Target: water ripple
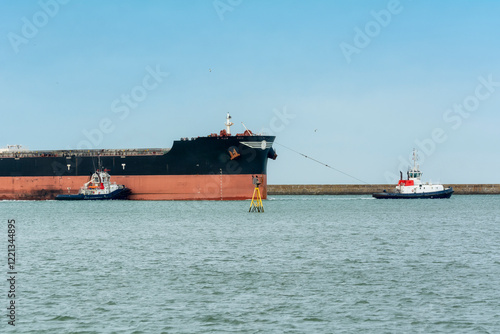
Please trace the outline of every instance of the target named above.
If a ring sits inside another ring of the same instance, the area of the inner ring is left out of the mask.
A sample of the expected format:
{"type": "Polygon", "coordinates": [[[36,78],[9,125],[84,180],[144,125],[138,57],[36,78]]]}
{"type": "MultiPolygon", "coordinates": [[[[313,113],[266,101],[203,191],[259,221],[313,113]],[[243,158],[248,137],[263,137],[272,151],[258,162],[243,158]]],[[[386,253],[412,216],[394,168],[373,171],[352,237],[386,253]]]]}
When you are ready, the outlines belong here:
{"type": "Polygon", "coordinates": [[[19,249],[19,321],[16,329],[24,333],[348,333],[356,332],[389,333],[493,333],[500,332],[500,248],[500,196],[455,196],[449,200],[377,201],[365,196],[275,196],[265,203],[265,214],[248,214],[248,202],[90,202],[72,203],[24,201],[9,201],[0,203],[2,210],[19,222],[17,245],[19,249]]]}

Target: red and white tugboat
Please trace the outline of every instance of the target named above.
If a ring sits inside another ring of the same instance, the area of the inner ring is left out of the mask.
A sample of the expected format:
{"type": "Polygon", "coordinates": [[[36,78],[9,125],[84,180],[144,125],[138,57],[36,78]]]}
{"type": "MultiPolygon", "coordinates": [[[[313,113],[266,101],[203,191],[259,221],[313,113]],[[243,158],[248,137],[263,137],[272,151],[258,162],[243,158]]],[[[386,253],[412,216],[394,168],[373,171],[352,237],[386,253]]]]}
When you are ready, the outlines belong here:
{"type": "Polygon", "coordinates": [[[406,181],[402,177],[402,173],[399,181],[394,193],[390,193],[385,190],[381,193],[374,193],[372,196],[379,199],[395,199],[424,198],[450,198],[453,192],[453,188],[451,187],[445,189],[443,185],[437,184],[437,185],[429,183],[422,183],[420,178],[422,174],[417,163],[418,158],[415,149],[413,152],[413,159],[414,163],[413,168],[409,168],[406,181]]]}
{"type": "Polygon", "coordinates": [[[110,183],[110,176],[107,169],[102,169],[102,168],[95,171],[88,182],[79,190],[78,194],[62,194],[56,196],[56,200],[103,200],[122,199],[126,199],[131,192],[131,190],[123,185],[119,185],[115,183],[110,183]]]}

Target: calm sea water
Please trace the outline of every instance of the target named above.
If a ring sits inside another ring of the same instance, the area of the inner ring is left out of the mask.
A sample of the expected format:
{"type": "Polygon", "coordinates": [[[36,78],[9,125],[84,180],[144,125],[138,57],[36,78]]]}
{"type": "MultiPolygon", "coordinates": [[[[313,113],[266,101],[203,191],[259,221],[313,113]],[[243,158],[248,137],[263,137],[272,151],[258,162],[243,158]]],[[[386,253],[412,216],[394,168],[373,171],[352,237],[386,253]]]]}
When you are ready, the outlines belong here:
{"type": "Polygon", "coordinates": [[[94,202],[0,202],[0,215],[4,225],[0,245],[3,250],[0,292],[4,314],[8,305],[7,260],[7,219],[16,219],[17,280],[16,285],[16,327],[9,326],[5,316],[1,319],[0,332],[37,333],[388,333],[500,333],[500,196],[454,196],[448,200],[376,200],[366,196],[276,196],[264,202],[266,213],[248,213],[249,201],[223,202],[148,202],[126,201],[94,202]]]}

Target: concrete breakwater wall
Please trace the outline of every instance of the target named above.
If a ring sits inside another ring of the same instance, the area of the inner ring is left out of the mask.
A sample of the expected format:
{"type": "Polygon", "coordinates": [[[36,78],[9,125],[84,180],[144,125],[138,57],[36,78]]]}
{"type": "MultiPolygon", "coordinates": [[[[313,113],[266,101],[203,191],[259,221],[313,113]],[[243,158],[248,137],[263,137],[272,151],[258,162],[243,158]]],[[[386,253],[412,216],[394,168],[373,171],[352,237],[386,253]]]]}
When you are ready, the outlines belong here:
{"type": "MultiPolygon", "coordinates": [[[[342,184],[340,185],[268,185],[268,195],[360,195],[371,194],[377,192],[382,192],[384,189],[391,193],[395,189],[395,184],[380,184],[368,185],[346,184],[342,184]]],[[[500,194],[500,184],[449,184],[444,186],[446,188],[451,186],[455,190],[454,194],[460,195],[475,194],[500,194]]]]}

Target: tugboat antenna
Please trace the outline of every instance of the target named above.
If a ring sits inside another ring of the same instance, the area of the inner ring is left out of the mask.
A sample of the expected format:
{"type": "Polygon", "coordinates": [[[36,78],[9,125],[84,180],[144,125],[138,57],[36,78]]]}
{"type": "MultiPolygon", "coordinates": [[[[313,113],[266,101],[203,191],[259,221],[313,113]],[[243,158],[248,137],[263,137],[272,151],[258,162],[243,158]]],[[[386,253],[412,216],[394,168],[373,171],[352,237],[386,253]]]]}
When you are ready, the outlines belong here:
{"type": "Polygon", "coordinates": [[[417,149],[413,149],[413,159],[412,159],[414,162],[414,169],[418,168],[416,169],[418,169],[419,166],[416,164],[418,160],[418,156],[416,150],[417,149]]]}

